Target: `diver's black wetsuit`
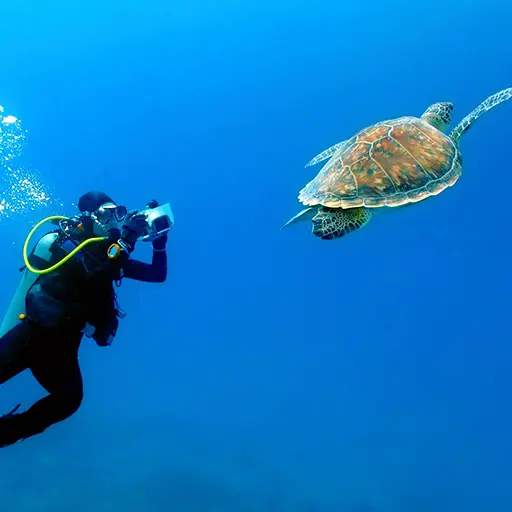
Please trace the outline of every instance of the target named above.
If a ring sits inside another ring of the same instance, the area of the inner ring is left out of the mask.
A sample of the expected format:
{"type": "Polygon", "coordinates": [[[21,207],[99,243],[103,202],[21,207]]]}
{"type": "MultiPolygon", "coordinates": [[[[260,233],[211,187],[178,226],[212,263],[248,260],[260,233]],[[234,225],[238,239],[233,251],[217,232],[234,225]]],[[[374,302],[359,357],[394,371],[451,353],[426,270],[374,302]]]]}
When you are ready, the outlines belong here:
{"type": "MultiPolygon", "coordinates": [[[[24,413],[6,415],[0,419],[0,447],[12,444],[19,440],[40,433],[53,424],[69,417],[79,408],[83,397],[82,378],[78,360],[78,351],[83,335],[81,331],[82,323],[72,322],[68,325],[53,327],[44,326],[26,319],[6,333],[0,340],[0,385],[26,369],[30,369],[33,375],[49,394],[37,402],[24,413]]],[[[164,241],[162,248],[157,249],[159,240],[153,242],[153,256],[151,264],[126,258],[122,266],[122,277],[147,282],[164,282],[167,275],[167,258],[164,241]]],[[[112,287],[112,281],[120,278],[119,271],[113,279],[112,273],[100,276],[102,286],[112,287]]],[[[91,296],[83,291],[83,281],[74,288],[80,290],[81,298],[89,302],[97,301],[98,297],[91,296]]],[[[52,274],[52,279],[59,280],[59,270],[52,274]]],[[[61,278],[69,279],[69,269],[65,274],[61,278]]],[[[68,262],[62,267],[73,268],[68,262]]]]}

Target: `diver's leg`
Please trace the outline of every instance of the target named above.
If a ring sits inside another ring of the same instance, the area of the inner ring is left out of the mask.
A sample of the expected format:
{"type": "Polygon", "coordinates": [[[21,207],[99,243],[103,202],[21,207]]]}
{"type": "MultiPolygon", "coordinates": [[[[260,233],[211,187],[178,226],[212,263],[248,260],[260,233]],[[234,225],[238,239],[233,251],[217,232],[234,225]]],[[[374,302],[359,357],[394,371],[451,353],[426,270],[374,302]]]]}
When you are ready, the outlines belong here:
{"type": "Polygon", "coordinates": [[[81,373],[78,360],[78,351],[82,335],[79,331],[71,333],[56,333],[55,338],[42,346],[30,368],[37,381],[48,391],[49,395],[37,402],[25,413],[34,433],[41,432],[51,425],[67,418],[77,411],[81,404],[83,396],[83,386],[81,373]]]}
{"type": "Polygon", "coordinates": [[[30,324],[26,322],[22,322],[11,329],[0,338],[0,384],[4,383],[28,368],[29,362],[30,350],[29,350],[31,339],[33,335],[30,324]]]}
{"type": "Polygon", "coordinates": [[[42,340],[38,347],[34,349],[30,369],[37,380],[50,394],[37,402],[25,412],[5,417],[5,421],[0,424],[0,447],[12,444],[19,440],[41,433],[50,426],[67,418],[77,411],[83,398],[83,390],[82,377],[78,361],[78,351],[82,333],[64,333],[54,330],[48,330],[46,335],[52,338],[42,340]]]}

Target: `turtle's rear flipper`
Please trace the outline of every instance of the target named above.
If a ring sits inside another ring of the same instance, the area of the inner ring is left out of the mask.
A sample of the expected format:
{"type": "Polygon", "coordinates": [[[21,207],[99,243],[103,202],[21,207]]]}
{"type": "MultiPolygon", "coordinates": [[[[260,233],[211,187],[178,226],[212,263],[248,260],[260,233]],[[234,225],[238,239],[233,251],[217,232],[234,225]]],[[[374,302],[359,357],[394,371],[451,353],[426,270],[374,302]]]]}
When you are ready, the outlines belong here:
{"type": "Polygon", "coordinates": [[[281,228],[282,229],[283,229],[292,224],[309,220],[311,220],[317,208],[315,207],[307,207],[294,216],[285,223],[281,228]]]}
{"type": "Polygon", "coordinates": [[[372,214],[369,209],[363,208],[337,209],[321,207],[311,221],[313,225],[312,233],[316,236],[324,240],[330,240],[342,237],[365,226],[370,221],[372,214]]]}

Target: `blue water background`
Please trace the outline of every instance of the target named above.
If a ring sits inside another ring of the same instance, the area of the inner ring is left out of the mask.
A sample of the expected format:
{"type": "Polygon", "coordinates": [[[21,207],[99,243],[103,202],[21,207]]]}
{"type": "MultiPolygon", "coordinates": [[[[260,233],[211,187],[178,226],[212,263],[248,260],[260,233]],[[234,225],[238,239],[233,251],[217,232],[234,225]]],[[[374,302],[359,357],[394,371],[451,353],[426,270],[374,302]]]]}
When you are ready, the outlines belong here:
{"type": "MultiPolygon", "coordinates": [[[[0,218],[3,252],[0,309],[6,309],[18,282],[22,243],[31,225],[52,213],[73,214],[76,201],[85,190],[101,188],[132,209],[152,198],[172,202],[177,221],[169,242],[169,279],[163,286],[125,281],[119,295],[127,314],[114,345],[106,350],[84,341],[80,354],[86,394],[81,409],[72,418],[21,444],[2,450],[0,458],[0,507],[10,511],[97,511],[284,512],[511,512],[512,426],[510,391],[512,387],[510,225],[512,101],[488,113],[461,140],[465,172],[455,187],[415,207],[375,219],[365,230],[333,243],[314,239],[307,224],[280,231],[281,224],[298,211],[297,192],[317,172],[303,165],[320,151],[380,119],[420,114],[434,101],[453,101],[455,123],[489,95],[512,84],[512,44],[510,38],[511,3],[506,1],[432,2],[248,1],[223,0],[44,2],[16,1],[1,4],[0,104],[29,130],[22,164],[38,175],[51,197],[49,204],[0,218]]],[[[27,372],[0,387],[0,407],[27,406],[44,394],[27,372]]],[[[144,245],[133,256],[150,261],[150,249],[144,245]]]]}

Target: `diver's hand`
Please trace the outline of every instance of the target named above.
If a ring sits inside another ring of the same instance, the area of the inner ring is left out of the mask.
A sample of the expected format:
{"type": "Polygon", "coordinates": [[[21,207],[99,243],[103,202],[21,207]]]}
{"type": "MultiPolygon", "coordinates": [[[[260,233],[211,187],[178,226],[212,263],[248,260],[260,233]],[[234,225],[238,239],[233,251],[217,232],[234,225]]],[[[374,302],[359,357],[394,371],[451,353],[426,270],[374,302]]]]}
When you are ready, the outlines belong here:
{"type": "Polygon", "coordinates": [[[124,242],[130,246],[132,251],[137,240],[140,236],[144,235],[147,225],[146,215],[140,213],[136,210],[133,211],[128,213],[124,222],[121,229],[121,238],[124,242]]]}
{"type": "Polygon", "coordinates": [[[163,251],[165,250],[168,239],[168,237],[167,233],[165,233],[153,240],[152,245],[154,250],[157,251],[163,251]]]}

